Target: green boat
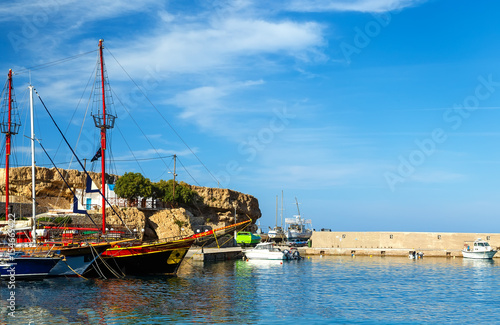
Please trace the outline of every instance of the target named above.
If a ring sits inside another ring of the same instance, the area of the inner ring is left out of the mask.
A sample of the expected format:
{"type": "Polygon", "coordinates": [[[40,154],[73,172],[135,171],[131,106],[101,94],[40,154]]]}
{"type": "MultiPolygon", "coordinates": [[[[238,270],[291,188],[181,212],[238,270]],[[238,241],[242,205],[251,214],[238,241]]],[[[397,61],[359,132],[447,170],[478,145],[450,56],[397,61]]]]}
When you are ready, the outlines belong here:
{"type": "Polygon", "coordinates": [[[245,247],[246,246],[254,246],[260,242],[261,240],[261,236],[257,234],[246,231],[242,231],[244,232],[238,232],[236,237],[236,241],[238,245],[245,247]]]}

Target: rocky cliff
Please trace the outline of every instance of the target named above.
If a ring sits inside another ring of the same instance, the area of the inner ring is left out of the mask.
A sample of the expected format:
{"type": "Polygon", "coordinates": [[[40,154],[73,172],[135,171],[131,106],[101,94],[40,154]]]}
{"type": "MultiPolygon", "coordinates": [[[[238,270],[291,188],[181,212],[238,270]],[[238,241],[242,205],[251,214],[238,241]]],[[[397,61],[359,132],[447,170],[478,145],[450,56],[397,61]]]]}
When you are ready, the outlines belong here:
{"type": "MultiPolygon", "coordinates": [[[[143,235],[145,239],[154,239],[189,235],[204,227],[211,227],[215,228],[224,226],[250,218],[255,223],[257,219],[261,217],[258,201],[255,197],[228,189],[202,187],[189,185],[198,196],[193,205],[169,209],[154,210],[150,209],[138,209],[134,207],[114,208],[118,215],[109,208],[107,210],[107,222],[109,227],[122,225],[121,218],[131,230],[135,230],[143,235]]],[[[72,200],[72,194],[60,176],[54,168],[48,168],[36,167],[36,187],[37,203],[41,206],[50,209],[70,209],[72,200]]],[[[23,197],[27,199],[31,198],[31,167],[10,168],[10,194],[14,196],[23,197]]],[[[60,170],[65,178],[66,182],[74,189],[84,188],[84,174],[76,170],[60,170]]],[[[0,191],[3,195],[5,191],[5,170],[0,168],[0,191]]],[[[100,173],[89,173],[96,185],[100,188],[100,173]]],[[[100,217],[96,210],[92,216],[96,223],[100,223],[100,217]]],[[[117,177],[110,174],[109,178],[117,177]]],[[[82,217],[79,221],[85,221],[82,217]]]]}

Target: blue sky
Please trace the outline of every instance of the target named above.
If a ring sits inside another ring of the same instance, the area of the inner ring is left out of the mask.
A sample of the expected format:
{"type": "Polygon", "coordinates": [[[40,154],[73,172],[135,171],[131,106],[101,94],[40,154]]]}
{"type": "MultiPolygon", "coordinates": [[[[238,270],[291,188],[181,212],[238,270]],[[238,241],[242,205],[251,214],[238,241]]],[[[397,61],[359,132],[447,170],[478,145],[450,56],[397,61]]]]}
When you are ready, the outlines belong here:
{"type": "MultiPolygon", "coordinates": [[[[53,0],[11,2],[0,7],[0,71],[14,70],[14,86],[24,127],[16,139],[15,165],[29,164],[27,152],[26,88],[30,79],[71,141],[81,158],[91,158],[97,149],[98,135],[87,110],[89,94],[87,85],[95,65],[98,39],[104,39],[106,64],[118,118],[111,136],[112,155],[116,161],[111,170],[119,174],[129,171],[140,172],[153,181],[171,178],[172,158],[158,159],[159,156],[179,155],[178,179],[203,186],[221,186],[257,196],[263,214],[261,226],[274,226],[276,196],[284,192],[285,218],[296,213],[294,198],[298,198],[302,215],[313,220],[313,228],[352,231],[498,232],[500,228],[500,129],[500,65],[500,26],[497,15],[500,4],[491,0],[475,2],[465,1],[360,0],[286,1],[87,1],[53,0]],[[78,58],[39,68],[41,64],[93,51],[78,58]],[[144,159],[140,165],[133,161],[134,157],[144,159]],[[152,104],[140,94],[146,93],[152,104]]],[[[36,133],[62,168],[76,168],[48,120],[38,103],[36,133]]],[[[37,153],[37,165],[48,165],[48,159],[37,153]]]]}

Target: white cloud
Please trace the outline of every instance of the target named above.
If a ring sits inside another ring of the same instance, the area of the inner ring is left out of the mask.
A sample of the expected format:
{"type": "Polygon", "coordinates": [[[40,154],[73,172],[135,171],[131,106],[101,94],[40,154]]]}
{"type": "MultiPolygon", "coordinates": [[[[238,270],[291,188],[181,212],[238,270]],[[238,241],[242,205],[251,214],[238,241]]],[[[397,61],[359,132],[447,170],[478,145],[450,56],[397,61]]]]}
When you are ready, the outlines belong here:
{"type": "Polygon", "coordinates": [[[289,21],[274,22],[257,19],[247,19],[229,18],[221,21],[211,22],[207,24],[191,24],[171,26],[167,24],[155,32],[149,37],[141,37],[140,42],[127,40],[127,45],[114,51],[123,65],[128,67],[129,71],[139,71],[154,62],[162,73],[174,72],[179,73],[199,73],[203,71],[224,68],[234,68],[237,62],[250,58],[257,60],[261,59],[259,55],[274,54],[284,54],[302,61],[324,60],[323,56],[316,50],[324,44],[323,28],[320,24],[312,22],[300,23],[289,21]]]}
{"type": "MultiPolygon", "coordinates": [[[[324,33],[325,26],[319,23],[270,18],[268,14],[256,15],[252,1],[224,2],[218,7],[209,4],[201,10],[191,13],[178,13],[149,1],[138,3],[121,1],[81,2],[66,0],[55,1],[29,3],[23,0],[21,8],[14,4],[2,7],[0,13],[13,19],[33,19],[36,7],[43,15],[49,15],[49,21],[39,26],[37,42],[22,44],[32,51],[36,51],[38,62],[30,62],[25,65],[34,65],[74,54],[97,49],[97,41],[80,37],[85,28],[96,26],[93,22],[104,24],[110,19],[125,17],[129,13],[145,13],[144,17],[152,20],[148,35],[131,33],[127,39],[105,39],[105,46],[148,95],[160,96],[172,99],[162,102],[180,107],[179,117],[186,119],[205,130],[218,126],[214,129],[221,134],[245,132],[237,126],[253,127],[248,120],[237,122],[244,112],[255,108],[245,107],[234,98],[235,93],[245,98],[244,92],[252,87],[263,83],[263,79],[279,70],[284,71],[291,61],[306,63],[326,60],[321,48],[326,45],[324,33]],[[58,39],[59,35],[66,40],[80,38],[75,42],[67,41],[68,46],[58,39]],[[58,28],[52,26],[52,21],[57,21],[58,28]],[[189,74],[196,74],[196,78],[189,79],[189,74]],[[221,125],[227,125],[232,129],[228,130],[221,125]]],[[[61,107],[74,107],[81,96],[84,84],[88,78],[95,56],[91,53],[85,61],[72,61],[68,64],[51,67],[50,74],[34,73],[41,95],[50,103],[56,103],[61,107]],[[65,95],[64,104],[59,98],[61,94],[65,95]]],[[[111,85],[121,99],[127,102],[128,96],[138,93],[133,85],[119,83],[128,79],[105,50],[106,62],[111,85]]],[[[85,105],[87,98],[83,98],[81,105],[85,105]]]]}
{"type": "Polygon", "coordinates": [[[217,130],[224,133],[224,128],[220,128],[221,125],[228,125],[227,121],[230,117],[238,114],[233,107],[225,102],[225,97],[235,92],[244,90],[247,88],[263,84],[262,80],[252,81],[237,82],[220,86],[205,86],[192,89],[179,93],[166,103],[179,106],[182,110],[179,116],[184,119],[188,119],[204,129],[211,129],[211,133],[217,130]]]}
{"type": "Polygon", "coordinates": [[[303,12],[341,11],[373,12],[384,12],[396,10],[400,10],[404,8],[416,5],[425,1],[426,0],[305,0],[307,1],[299,0],[291,0],[288,7],[289,10],[303,12]]]}
{"type": "Polygon", "coordinates": [[[42,0],[34,1],[22,0],[24,1],[7,2],[2,4],[0,8],[0,21],[17,21],[21,19],[26,23],[35,27],[49,23],[48,19],[53,16],[57,16],[58,23],[64,24],[68,28],[80,26],[90,21],[102,20],[121,16],[128,13],[134,13],[151,10],[152,7],[158,7],[158,2],[154,0],[133,1],[121,0],[77,1],[79,0],[42,0]]]}

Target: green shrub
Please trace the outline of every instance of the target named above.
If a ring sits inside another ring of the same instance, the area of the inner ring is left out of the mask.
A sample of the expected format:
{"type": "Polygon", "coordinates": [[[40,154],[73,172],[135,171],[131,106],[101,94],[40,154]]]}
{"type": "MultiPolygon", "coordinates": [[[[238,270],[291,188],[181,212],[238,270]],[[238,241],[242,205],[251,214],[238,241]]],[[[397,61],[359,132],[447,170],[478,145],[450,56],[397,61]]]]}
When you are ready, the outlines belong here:
{"type": "Polygon", "coordinates": [[[120,177],[116,182],[114,191],[119,197],[128,199],[129,200],[136,199],[139,197],[147,198],[145,197],[151,197],[152,193],[152,185],[151,181],[143,176],[142,174],[129,172],[120,177]]]}
{"type": "Polygon", "coordinates": [[[164,202],[172,202],[181,203],[189,205],[192,205],[195,197],[195,192],[191,190],[191,188],[184,183],[176,183],[175,190],[175,199],[173,196],[173,180],[164,181],[163,179],[158,182],[153,184],[153,192],[164,202]]]}

